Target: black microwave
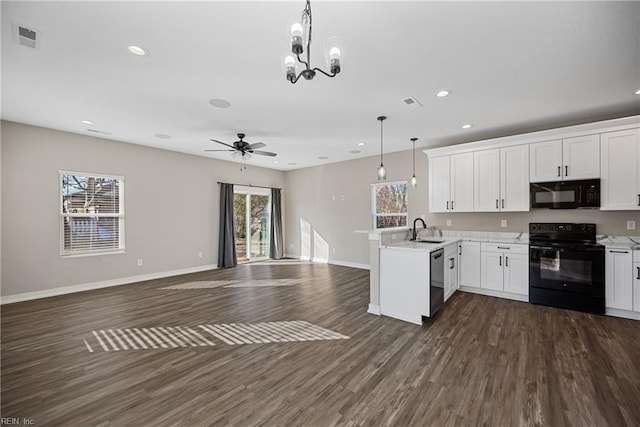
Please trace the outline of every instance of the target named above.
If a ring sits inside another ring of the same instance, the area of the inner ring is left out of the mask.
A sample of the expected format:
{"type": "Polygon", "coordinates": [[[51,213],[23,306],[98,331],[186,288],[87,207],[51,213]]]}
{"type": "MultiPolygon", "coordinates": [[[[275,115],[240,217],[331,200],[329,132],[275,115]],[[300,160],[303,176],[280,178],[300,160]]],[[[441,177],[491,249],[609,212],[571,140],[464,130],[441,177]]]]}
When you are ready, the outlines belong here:
{"type": "Polygon", "coordinates": [[[588,180],[560,181],[537,183],[530,183],[530,196],[531,208],[571,209],[582,208],[600,208],[600,179],[590,179],[588,180]]]}

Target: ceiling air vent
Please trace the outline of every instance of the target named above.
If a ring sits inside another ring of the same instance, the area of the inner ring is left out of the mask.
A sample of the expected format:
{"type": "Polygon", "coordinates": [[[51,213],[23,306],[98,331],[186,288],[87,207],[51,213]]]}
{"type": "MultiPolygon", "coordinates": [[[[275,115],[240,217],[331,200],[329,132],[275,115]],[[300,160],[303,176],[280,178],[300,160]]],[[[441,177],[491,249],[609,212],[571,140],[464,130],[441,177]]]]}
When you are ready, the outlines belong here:
{"type": "Polygon", "coordinates": [[[39,31],[20,24],[13,23],[14,35],[14,41],[18,44],[30,48],[37,49],[39,46],[40,33],[39,31]]]}
{"type": "Polygon", "coordinates": [[[402,100],[407,105],[411,107],[421,107],[422,105],[422,103],[414,97],[409,97],[402,100]]]}

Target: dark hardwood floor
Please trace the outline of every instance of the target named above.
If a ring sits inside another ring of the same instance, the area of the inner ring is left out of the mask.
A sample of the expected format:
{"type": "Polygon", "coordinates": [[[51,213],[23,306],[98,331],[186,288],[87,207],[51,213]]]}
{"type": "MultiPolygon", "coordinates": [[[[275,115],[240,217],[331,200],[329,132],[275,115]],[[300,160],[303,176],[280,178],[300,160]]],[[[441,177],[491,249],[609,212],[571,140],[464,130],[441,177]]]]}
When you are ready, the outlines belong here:
{"type": "Polygon", "coordinates": [[[449,425],[640,426],[640,322],[587,314],[459,292],[452,297],[433,320],[427,320],[422,327],[366,313],[369,297],[368,271],[328,265],[302,263],[298,265],[248,265],[2,306],[1,417],[25,418],[40,426],[187,426],[218,425],[313,426],[340,425],[445,426],[449,425]],[[350,339],[229,345],[209,335],[216,345],[111,351],[99,347],[91,331],[123,328],[188,327],[195,331],[199,325],[291,321],[304,321],[349,337],[350,339]],[[167,290],[161,288],[193,281],[283,279],[305,279],[293,286],[190,289],[167,290]]]}

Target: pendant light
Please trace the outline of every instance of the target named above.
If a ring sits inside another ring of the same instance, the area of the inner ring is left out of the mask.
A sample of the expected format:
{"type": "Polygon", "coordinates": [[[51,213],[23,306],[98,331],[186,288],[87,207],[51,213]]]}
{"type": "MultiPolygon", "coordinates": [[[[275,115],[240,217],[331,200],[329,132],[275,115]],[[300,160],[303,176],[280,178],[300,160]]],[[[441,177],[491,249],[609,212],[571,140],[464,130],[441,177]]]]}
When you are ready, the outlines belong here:
{"type": "Polygon", "coordinates": [[[417,179],[415,175],[415,142],[419,139],[414,137],[414,138],[409,139],[412,141],[413,145],[413,175],[410,181],[412,188],[416,188],[417,186],[417,179]]]}
{"type": "Polygon", "coordinates": [[[386,180],[387,174],[386,170],[383,164],[383,121],[387,119],[387,117],[385,116],[379,116],[376,120],[380,121],[381,137],[381,163],[378,169],[377,170],[378,180],[386,180]]]}

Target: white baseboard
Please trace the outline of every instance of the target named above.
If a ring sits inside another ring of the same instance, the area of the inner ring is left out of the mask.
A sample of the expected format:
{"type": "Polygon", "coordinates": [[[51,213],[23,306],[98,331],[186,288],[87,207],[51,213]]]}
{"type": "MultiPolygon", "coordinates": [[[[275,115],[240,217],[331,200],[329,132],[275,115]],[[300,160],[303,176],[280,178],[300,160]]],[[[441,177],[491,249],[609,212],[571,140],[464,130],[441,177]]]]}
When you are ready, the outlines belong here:
{"type": "Polygon", "coordinates": [[[367,312],[371,314],[378,315],[378,316],[381,315],[380,307],[379,305],[369,304],[367,312]]]}
{"type": "Polygon", "coordinates": [[[348,267],[360,269],[370,270],[370,266],[367,264],[355,263],[347,261],[335,260],[330,260],[329,263],[335,265],[348,267]]]}
{"type": "Polygon", "coordinates": [[[528,303],[529,301],[528,295],[524,295],[511,293],[506,292],[473,287],[465,286],[460,286],[459,290],[466,292],[495,297],[509,299],[528,303]]]}
{"type": "Polygon", "coordinates": [[[217,264],[181,269],[149,274],[133,276],[122,278],[63,287],[4,296],[0,297],[0,305],[56,296],[104,288],[129,284],[143,281],[163,278],[185,274],[217,269],[217,264]]]}
{"type": "Polygon", "coordinates": [[[640,320],[640,312],[637,312],[619,309],[611,308],[606,308],[605,313],[605,314],[609,316],[618,317],[635,320],[640,320]]]}
{"type": "Polygon", "coordinates": [[[328,260],[324,258],[315,258],[305,257],[293,254],[285,254],[284,256],[287,258],[297,259],[303,261],[310,261],[315,262],[335,265],[356,268],[361,269],[370,270],[370,266],[368,264],[354,263],[349,261],[333,260],[334,259],[328,260]]]}

